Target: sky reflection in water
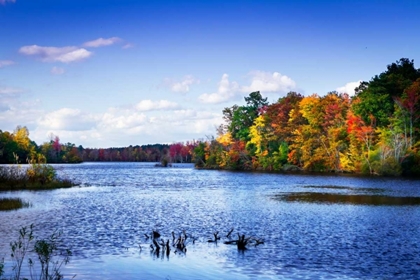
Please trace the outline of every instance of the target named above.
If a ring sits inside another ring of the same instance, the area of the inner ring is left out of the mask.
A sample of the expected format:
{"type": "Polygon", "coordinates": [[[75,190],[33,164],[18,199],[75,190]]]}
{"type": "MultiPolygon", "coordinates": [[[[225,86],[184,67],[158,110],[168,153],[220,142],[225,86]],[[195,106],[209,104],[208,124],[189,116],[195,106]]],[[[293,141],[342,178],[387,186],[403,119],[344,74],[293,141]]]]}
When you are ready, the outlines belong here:
{"type": "Polygon", "coordinates": [[[376,278],[403,279],[420,277],[420,207],[389,205],[385,207],[374,206],[370,203],[335,203],[343,197],[357,196],[380,199],[384,197],[415,198],[420,197],[419,181],[393,178],[365,178],[346,176],[322,176],[245,173],[196,170],[187,165],[169,169],[154,168],[152,164],[130,163],[85,163],[80,165],[58,165],[60,175],[79,180],[84,187],[51,191],[0,193],[0,197],[19,197],[31,203],[32,207],[16,211],[0,212],[0,257],[9,254],[9,242],[15,239],[18,228],[34,223],[37,237],[47,236],[55,229],[63,229],[63,243],[72,247],[74,257],[65,271],[67,276],[77,274],[76,279],[114,279],[118,278],[135,279],[243,279],[353,278],[357,279],[376,278]],[[186,256],[171,254],[168,258],[157,258],[150,254],[150,240],[145,240],[144,233],[150,233],[153,229],[159,230],[165,240],[171,239],[171,231],[179,233],[183,230],[197,238],[196,244],[188,243],[186,256]],[[232,245],[206,243],[216,230],[223,237],[233,226],[236,233],[264,238],[265,243],[241,253],[232,245]],[[304,196],[318,197],[317,203],[302,202],[304,196]],[[298,202],[290,203],[293,197],[298,202]]]}

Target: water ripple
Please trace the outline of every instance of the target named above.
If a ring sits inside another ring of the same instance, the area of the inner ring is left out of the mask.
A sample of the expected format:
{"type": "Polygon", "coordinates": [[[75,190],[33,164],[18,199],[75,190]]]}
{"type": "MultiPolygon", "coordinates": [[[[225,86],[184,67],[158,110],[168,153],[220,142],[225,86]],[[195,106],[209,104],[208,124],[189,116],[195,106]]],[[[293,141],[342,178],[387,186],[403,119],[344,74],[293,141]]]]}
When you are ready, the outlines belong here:
{"type": "Polygon", "coordinates": [[[77,274],[76,279],[114,279],[118,276],[134,279],[154,278],[161,279],[280,279],[305,279],[345,278],[349,279],[382,278],[403,279],[420,277],[420,206],[398,206],[376,207],[366,205],[293,203],[271,199],[280,193],[315,193],[321,190],[341,194],[351,192],[369,193],[369,189],[386,196],[420,197],[419,182],[410,180],[337,176],[283,175],[210,171],[193,169],[191,165],[180,165],[175,168],[154,168],[152,164],[126,163],[85,163],[78,165],[58,165],[60,176],[81,181],[82,187],[52,191],[0,193],[0,197],[19,197],[31,203],[33,207],[10,212],[0,212],[0,256],[8,254],[9,242],[15,238],[18,228],[34,222],[37,236],[45,237],[55,229],[63,229],[63,244],[70,245],[75,256],[65,271],[68,275],[77,274]],[[165,240],[172,238],[171,232],[178,234],[184,231],[198,239],[193,245],[191,241],[187,244],[188,251],[185,255],[171,254],[168,258],[151,254],[149,250],[150,240],[146,240],[144,234],[150,234],[152,230],[158,230],[165,240]],[[265,243],[241,253],[232,245],[208,243],[214,232],[218,230],[223,237],[233,226],[235,237],[237,233],[263,238],[265,243]]]}

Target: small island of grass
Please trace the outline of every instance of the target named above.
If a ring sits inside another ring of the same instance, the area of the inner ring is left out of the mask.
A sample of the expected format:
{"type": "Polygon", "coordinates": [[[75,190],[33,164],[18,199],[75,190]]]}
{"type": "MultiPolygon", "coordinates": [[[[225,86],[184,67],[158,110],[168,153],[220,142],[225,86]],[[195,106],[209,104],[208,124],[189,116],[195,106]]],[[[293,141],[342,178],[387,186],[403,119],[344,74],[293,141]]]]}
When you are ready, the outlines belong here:
{"type": "Polygon", "coordinates": [[[17,210],[17,209],[29,207],[31,205],[27,202],[26,202],[19,198],[0,198],[0,211],[4,211],[17,210]]]}
{"type": "Polygon", "coordinates": [[[56,171],[51,165],[35,163],[28,167],[24,167],[20,165],[0,166],[0,191],[23,190],[41,190],[61,188],[67,188],[77,185],[69,179],[58,178],[56,171]]]}

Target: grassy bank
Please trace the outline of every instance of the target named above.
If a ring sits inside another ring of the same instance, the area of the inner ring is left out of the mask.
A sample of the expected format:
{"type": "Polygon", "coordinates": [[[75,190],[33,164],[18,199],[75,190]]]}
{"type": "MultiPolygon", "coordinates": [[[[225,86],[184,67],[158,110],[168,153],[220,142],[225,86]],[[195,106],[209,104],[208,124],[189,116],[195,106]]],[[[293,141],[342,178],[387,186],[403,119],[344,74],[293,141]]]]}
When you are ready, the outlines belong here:
{"type": "Polygon", "coordinates": [[[0,211],[5,211],[14,210],[30,206],[30,204],[26,202],[19,198],[0,198],[0,211]]]}
{"type": "Polygon", "coordinates": [[[56,171],[52,166],[45,164],[37,164],[32,164],[27,168],[19,165],[1,166],[0,169],[0,191],[21,190],[40,190],[62,188],[68,188],[76,185],[75,183],[67,179],[58,178],[56,171]]]}

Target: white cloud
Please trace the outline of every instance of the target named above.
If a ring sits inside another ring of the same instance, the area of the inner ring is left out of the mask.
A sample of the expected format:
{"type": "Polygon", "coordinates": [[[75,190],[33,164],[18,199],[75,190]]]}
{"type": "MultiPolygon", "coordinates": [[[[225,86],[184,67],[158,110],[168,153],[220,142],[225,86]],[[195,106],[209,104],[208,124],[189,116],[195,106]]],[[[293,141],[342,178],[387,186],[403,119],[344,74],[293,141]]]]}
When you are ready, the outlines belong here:
{"type": "Polygon", "coordinates": [[[6,66],[9,66],[15,64],[15,62],[10,60],[0,60],[0,68],[2,68],[6,66]]]}
{"type": "Polygon", "coordinates": [[[153,101],[151,100],[143,100],[141,101],[135,105],[135,109],[139,111],[150,111],[161,110],[176,109],[180,107],[177,103],[166,100],[153,101]]]}
{"type": "MultiPolygon", "coordinates": [[[[38,110],[40,103],[21,103],[16,97],[13,104],[9,104],[5,111],[0,110],[0,121],[3,125],[2,129],[11,131],[18,125],[26,125],[30,129],[31,139],[40,144],[48,140],[50,134],[58,135],[63,143],[69,142],[86,147],[110,147],[157,143],[168,143],[198,139],[215,133],[215,127],[222,122],[221,112],[215,112],[199,109],[171,109],[166,113],[150,111],[139,111],[133,106],[109,108],[105,112],[94,114],[89,114],[78,109],[70,108],[63,108],[50,112],[38,110]]],[[[155,101],[159,108],[168,107],[165,102],[155,101]]],[[[3,99],[0,99],[0,108],[2,104],[3,99]]]]}
{"type": "Polygon", "coordinates": [[[134,44],[128,43],[126,44],[121,48],[123,49],[127,49],[135,47],[134,46],[134,44]]]}
{"type": "Polygon", "coordinates": [[[64,108],[46,114],[40,118],[38,122],[40,126],[50,129],[60,130],[77,131],[88,130],[95,126],[95,122],[99,119],[93,115],[84,113],[78,109],[64,108]]]}
{"type": "Polygon", "coordinates": [[[0,120],[3,119],[1,115],[8,111],[10,111],[14,106],[14,108],[18,107],[19,99],[20,95],[23,91],[21,89],[9,87],[0,87],[0,120]]]}
{"type": "Polygon", "coordinates": [[[20,93],[21,93],[24,91],[21,89],[9,87],[0,87],[0,95],[12,95],[20,93]]]}
{"type": "Polygon", "coordinates": [[[203,103],[216,103],[214,104],[225,102],[230,100],[236,97],[236,95],[239,89],[239,85],[235,82],[230,82],[228,78],[228,74],[224,73],[218,85],[218,90],[214,93],[208,94],[206,93],[199,96],[199,100],[203,103]]]}
{"type": "Polygon", "coordinates": [[[199,96],[199,100],[203,103],[213,103],[215,104],[230,101],[238,97],[244,93],[248,94],[255,91],[260,91],[263,93],[270,93],[274,92],[279,93],[286,93],[296,88],[296,83],[290,78],[277,72],[271,73],[272,72],[255,71],[249,73],[250,81],[250,86],[241,86],[236,82],[230,82],[227,74],[223,74],[222,78],[218,85],[218,90],[214,93],[208,94],[206,93],[199,96]]]}
{"type": "Polygon", "coordinates": [[[51,74],[56,75],[61,75],[65,73],[65,69],[58,67],[54,66],[51,70],[51,74]]]}
{"type": "Polygon", "coordinates": [[[113,130],[115,132],[121,130],[132,129],[147,124],[147,116],[143,113],[134,112],[131,110],[121,110],[110,108],[101,118],[98,125],[101,131],[108,132],[112,133],[113,130]]]}
{"type": "Polygon", "coordinates": [[[346,93],[351,96],[355,94],[355,88],[359,86],[362,81],[361,80],[354,82],[350,82],[343,86],[336,89],[337,92],[342,93],[346,93]]]}
{"type": "Polygon", "coordinates": [[[21,125],[30,126],[35,124],[38,117],[44,113],[39,109],[39,100],[32,100],[22,101],[19,94],[14,94],[12,95],[0,96],[0,121],[2,130],[7,130],[12,131],[17,125],[21,125]]]}
{"type": "Polygon", "coordinates": [[[56,47],[44,47],[36,45],[29,46],[24,46],[19,49],[19,52],[25,55],[38,57],[42,62],[56,62],[69,63],[78,61],[83,60],[91,56],[93,53],[86,50],[86,49],[73,46],[61,47],[62,48],[56,47]]]}
{"type": "Polygon", "coordinates": [[[17,1],[15,0],[0,0],[0,4],[5,5],[7,2],[14,3],[17,1]]]}
{"type": "Polygon", "coordinates": [[[241,89],[242,92],[248,93],[258,91],[269,93],[273,92],[286,93],[296,88],[296,83],[292,79],[287,76],[283,75],[278,72],[273,73],[260,71],[254,71],[249,74],[251,77],[251,84],[248,86],[243,86],[241,89]]]}
{"type": "Polygon", "coordinates": [[[192,76],[190,75],[186,75],[183,80],[178,82],[172,81],[170,79],[166,79],[166,81],[169,85],[171,90],[174,92],[184,93],[189,92],[190,88],[191,85],[200,83],[200,81],[192,76]]]}
{"type": "Polygon", "coordinates": [[[112,45],[121,41],[122,40],[118,37],[111,37],[111,38],[104,39],[106,38],[99,38],[95,40],[89,41],[84,43],[83,46],[88,47],[96,48],[99,47],[112,45]]]}

